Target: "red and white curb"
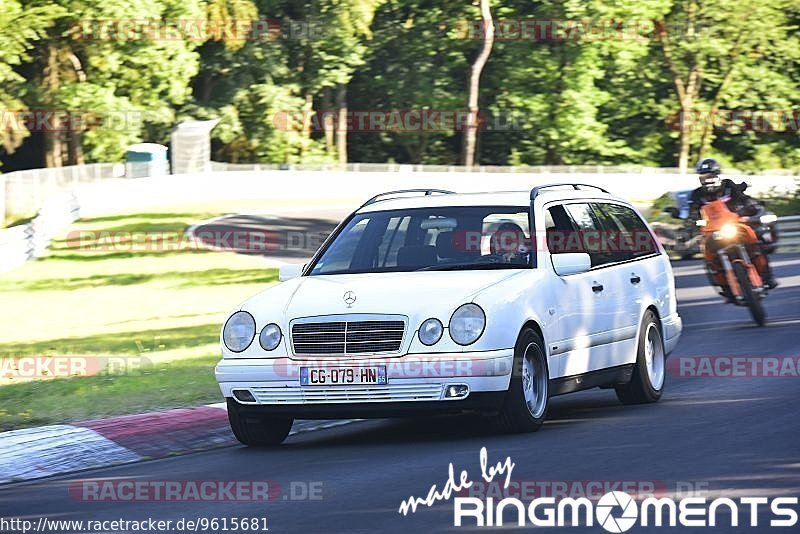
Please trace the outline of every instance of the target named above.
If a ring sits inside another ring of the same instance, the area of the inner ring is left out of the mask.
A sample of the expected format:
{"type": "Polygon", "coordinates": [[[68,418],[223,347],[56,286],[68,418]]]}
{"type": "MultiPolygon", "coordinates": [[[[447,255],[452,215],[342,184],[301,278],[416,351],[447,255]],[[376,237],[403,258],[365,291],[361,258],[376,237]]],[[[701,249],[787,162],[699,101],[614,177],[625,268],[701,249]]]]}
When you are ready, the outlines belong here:
{"type": "Polygon", "coordinates": [[[53,425],[0,433],[0,484],[49,476],[98,467],[127,463],[179,454],[232,444],[236,442],[231,433],[224,404],[180,409],[86,421],[67,425],[53,425]]]}
{"type": "MultiPolygon", "coordinates": [[[[16,430],[0,433],[0,484],[22,481],[79,471],[183,454],[238,444],[230,429],[224,402],[195,408],[186,408],[86,421],[72,424],[54,425],[16,430]]],[[[304,421],[295,423],[291,435],[348,424],[351,420],[337,421],[304,421]]]]}

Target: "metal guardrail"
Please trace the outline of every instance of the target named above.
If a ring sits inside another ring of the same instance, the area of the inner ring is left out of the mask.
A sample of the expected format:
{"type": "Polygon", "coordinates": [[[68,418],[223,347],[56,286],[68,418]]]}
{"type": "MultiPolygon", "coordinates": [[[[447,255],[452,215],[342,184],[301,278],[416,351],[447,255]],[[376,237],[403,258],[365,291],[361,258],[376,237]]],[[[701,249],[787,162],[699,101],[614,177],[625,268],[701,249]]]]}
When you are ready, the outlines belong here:
{"type": "MultiPolygon", "coordinates": [[[[323,164],[295,164],[291,163],[275,164],[266,163],[262,164],[252,163],[239,164],[211,161],[211,171],[272,171],[276,170],[299,171],[338,171],[361,172],[446,172],[481,173],[588,174],[654,174],[681,175],[680,168],[664,167],[652,167],[636,165],[619,165],[615,166],[603,165],[496,166],[484,165],[471,167],[452,165],[379,163],[352,163],[341,165],[335,163],[323,164]]],[[[796,176],[799,171],[786,169],[758,171],[758,175],[783,176],[796,176]]],[[[725,173],[735,175],[749,175],[753,173],[728,168],[725,173]]],[[[687,172],[693,175],[693,169],[687,172]]]]}
{"type": "Polygon", "coordinates": [[[795,251],[800,250],[800,216],[787,216],[778,218],[778,238],[779,250],[784,251],[795,251]]]}

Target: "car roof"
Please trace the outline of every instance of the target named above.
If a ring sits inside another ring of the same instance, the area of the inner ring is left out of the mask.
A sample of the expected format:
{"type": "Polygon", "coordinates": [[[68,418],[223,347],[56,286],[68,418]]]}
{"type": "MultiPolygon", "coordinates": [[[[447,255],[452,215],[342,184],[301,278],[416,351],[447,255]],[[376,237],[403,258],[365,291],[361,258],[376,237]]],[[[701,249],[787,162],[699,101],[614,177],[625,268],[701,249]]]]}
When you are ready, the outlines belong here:
{"type": "MultiPolygon", "coordinates": [[[[511,191],[435,194],[426,195],[419,192],[412,196],[397,192],[397,196],[388,196],[376,199],[366,204],[356,211],[360,213],[430,207],[467,206],[511,206],[528,207],[530,203],[531,190],[511,191]]],[[[537,197],[537,201],[542,203],[561,200],[613,200],[628,204],[623,200],[611,194],[595,189],[584,189],[576,190],[571,186],[564,184],[563,188],[549,188],[540,191],[537,197]]]]}

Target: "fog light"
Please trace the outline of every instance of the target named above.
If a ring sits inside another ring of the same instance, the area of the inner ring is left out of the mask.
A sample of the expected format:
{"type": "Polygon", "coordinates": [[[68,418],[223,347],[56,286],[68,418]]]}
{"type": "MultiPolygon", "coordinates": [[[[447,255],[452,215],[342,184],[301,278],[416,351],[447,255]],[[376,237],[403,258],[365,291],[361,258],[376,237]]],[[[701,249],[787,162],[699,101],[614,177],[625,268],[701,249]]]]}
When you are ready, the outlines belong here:
{"type": "Polygon", "coordinates": [[[238,401],[246,403],[255,403],[256,400],[250,391],[246,390],[234,390],[233,395],[238,401]]]}
{"type": "Polygon", "coordinates": [[[446,388],[445,398],[454,399],[462,398],[466,397],[469,393],[469,388],[467,385],[460,384],[456,385],[451,385],[446,388]]]}

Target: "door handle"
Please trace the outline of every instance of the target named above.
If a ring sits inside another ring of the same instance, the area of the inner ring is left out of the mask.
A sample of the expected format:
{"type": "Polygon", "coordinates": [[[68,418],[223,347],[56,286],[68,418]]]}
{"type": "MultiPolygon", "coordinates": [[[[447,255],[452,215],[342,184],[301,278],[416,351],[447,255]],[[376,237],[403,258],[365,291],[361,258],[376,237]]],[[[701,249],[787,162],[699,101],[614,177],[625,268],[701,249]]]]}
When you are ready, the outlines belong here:
{"type": "Polygon", "coordinates": [[[595,282],[593,286],[592,287],[593,292],[595,293],[599,293],[603,291],[604,290],[604,286],[603,285],[596,282],[595,282]]]}
{"type": "Polygon", "coordinates": [[[641,282],[641,278],[637,275],[636,274],[632,274],[630,280],[631,283],[635,285],[635,284],[639,284],[641,282]]]}

